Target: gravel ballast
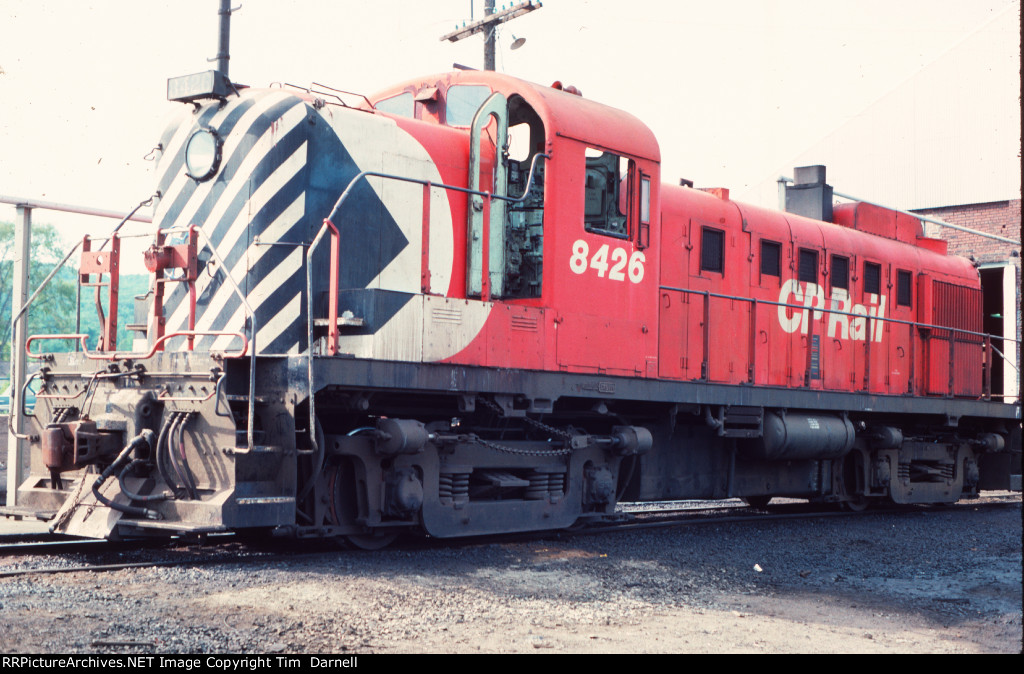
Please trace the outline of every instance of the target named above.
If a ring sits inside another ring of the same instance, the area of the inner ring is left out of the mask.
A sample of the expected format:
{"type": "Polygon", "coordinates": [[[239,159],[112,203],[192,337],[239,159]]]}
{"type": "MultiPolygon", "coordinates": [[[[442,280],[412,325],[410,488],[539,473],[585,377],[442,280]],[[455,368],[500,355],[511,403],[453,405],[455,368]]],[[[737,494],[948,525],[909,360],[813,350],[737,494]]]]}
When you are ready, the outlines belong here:
{"type": "MultiPolygon", "coordinates": [[[[932,509],[844,518],[717,524],[615,533],[447,544],[408,544],[377,552],[327,551],[266,559],[238,546],[230,550],[241,558],[218,564],[0,578],[1,651],[5,653],[234,653],[721,652],[1019,652],[1021,648],[1021,512],[1018,504],[1002,508],[932,509]]],[[[0,569],[53,567],[81,562],[83,558],[13,557],[0,561],[0,569]]],[[[127,562],[162,551],[116,553],[127,562]]]]}

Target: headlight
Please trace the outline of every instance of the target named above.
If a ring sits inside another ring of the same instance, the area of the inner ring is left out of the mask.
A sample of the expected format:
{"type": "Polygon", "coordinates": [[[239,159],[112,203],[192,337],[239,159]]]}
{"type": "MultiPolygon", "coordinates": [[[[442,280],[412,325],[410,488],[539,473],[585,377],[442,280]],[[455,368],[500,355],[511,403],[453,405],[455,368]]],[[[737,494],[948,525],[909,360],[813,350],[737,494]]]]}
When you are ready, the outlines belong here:
{"type": "Polygon", "coordinates": [[[198,182],[204,181],[212,177],[217,171],[221,158],[221,141],[212,129],[201,128],[193,133],[186,144],[185,153],[185,160],[188,176],[198,182]]]}

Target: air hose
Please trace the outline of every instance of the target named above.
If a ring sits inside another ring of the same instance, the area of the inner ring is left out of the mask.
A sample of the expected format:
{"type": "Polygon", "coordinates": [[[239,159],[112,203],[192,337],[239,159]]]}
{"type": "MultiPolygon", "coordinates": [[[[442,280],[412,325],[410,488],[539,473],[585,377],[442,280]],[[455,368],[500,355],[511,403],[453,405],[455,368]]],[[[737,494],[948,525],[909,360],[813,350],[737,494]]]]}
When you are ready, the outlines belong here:
{"type": "Polygon", "coordinates": [[[132,453],[143,448],[151,450],[154,446],[154,434],[151,430],[145,429],[131,440],[112,463],[102,472],[93,485],[92,492],[98,501],[111,508],[126,514],[154,520],[161,519],[161,515],[156,511],[146,508],[116,503],[105,497],[99,491],[106,480],[126,466],[132,453]]]}

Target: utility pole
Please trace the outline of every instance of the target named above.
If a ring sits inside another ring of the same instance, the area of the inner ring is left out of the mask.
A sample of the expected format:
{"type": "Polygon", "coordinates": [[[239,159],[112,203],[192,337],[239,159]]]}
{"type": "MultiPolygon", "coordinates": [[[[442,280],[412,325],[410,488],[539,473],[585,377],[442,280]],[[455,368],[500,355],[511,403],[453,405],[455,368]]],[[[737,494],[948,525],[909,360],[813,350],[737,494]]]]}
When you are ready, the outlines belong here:
{"type": "Polygon", "coordinates": [[[495,56],[496,30],[499,25],[542,7],[542,3],[538,1],[531,1],[521,2],[495,12],[495,0],[484,0],[484,18],[478,21],[472,21],[441,37],[441,41],[446,41],[454,42],[478,33],[484,33],[484,70],[495,71],[495,56]]]}
{"type": "MultiPolygon", "coordinates": [[[[496,32],[496,25],[484,32],[484,71],[495,71],[495,54],[496,32]]],[[[484,5],[484,12],[485,20],[490,16],[494,14],[495,0],[485,0],[484,5]]]]}

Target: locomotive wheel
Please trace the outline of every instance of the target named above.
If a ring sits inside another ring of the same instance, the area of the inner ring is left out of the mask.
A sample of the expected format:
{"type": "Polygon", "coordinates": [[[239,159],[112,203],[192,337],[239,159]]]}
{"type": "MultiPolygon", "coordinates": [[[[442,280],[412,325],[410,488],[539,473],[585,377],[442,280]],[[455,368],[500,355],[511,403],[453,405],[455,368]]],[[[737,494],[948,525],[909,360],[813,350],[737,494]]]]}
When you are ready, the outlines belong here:
{"type": "Polygon", "coordinates": [[[343,461],[327,470],[327,493],[330,500],[329,504],[328,515],[331,524],[340,526],[354,522],[358,514],[354,484],[354,472],[350,462],[343,461]]]}
{"type": "Polygon", "coordinates": [[[839,505],[840,509],[851,512],[861,512],[867,509],[871,504],[869,499],[863,495],[857,495],[848,500],[840,502],[839,505]]]}
{"type": "Polygon", "coordinates": [[[371,551],[379,550],[385,548],[398,538],[399,533],[384,533],[376,532],[371,534],[343,536],[344,540],[351,546],[357,549],[371,551]]]}
{"type": "MultiPolygon", "coordinates": [[[[355,524],[359,514],[355,485],[355,474],[352,464],[347,461],[342,461],[328,470],[328,492],[330,500],[328,516],[332,524],[339,525],[355,524]]],[[[337,537],[337,541],[346,547],[370,551],[383,549],[392,543],[399,534],[386,529],[363,534],[350,534],[337,537]]]]}
{"type": "Polygon", "coordinates": [[[773,497],[766,495],[759,495],[757,496],[749,496],[741,497],[742,502],[743,501],[750,507],[758,509],[765,509],[769,504],[773,497]]]}

